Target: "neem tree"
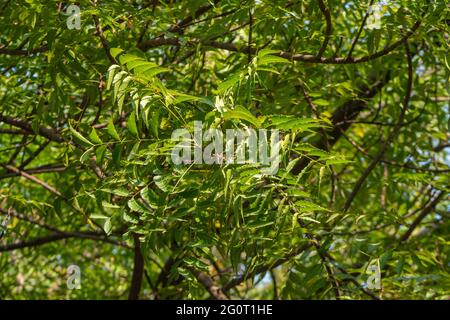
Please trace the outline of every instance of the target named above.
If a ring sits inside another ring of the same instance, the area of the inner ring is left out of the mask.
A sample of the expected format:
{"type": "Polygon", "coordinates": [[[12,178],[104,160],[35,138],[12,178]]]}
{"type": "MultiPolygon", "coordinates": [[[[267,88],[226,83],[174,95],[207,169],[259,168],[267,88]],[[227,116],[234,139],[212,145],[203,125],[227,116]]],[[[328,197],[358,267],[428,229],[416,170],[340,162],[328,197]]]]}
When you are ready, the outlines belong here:
{"type": "Polygon", "coordinates": [[[52,0],[3,1],[0,6],[0,221],[2,225],[0,245],[0,298],[215,298],[356,299],[405,298],[443,298],[449,295],[449,146],[448,142],[449,84],[449,9],[447,1],[321,1],[216,1],[79,1],[71,4],[52,0]],[[170,157],[173,130],[183,128],[192,132],[194,121],[202,121],[204,129],[278,129],[281,133],[281,165],[276,175],[261,175],[256,164],[172,164],[170,157]],[[71,289],[67,268],[81,272],[81,289],[71,289]]]}

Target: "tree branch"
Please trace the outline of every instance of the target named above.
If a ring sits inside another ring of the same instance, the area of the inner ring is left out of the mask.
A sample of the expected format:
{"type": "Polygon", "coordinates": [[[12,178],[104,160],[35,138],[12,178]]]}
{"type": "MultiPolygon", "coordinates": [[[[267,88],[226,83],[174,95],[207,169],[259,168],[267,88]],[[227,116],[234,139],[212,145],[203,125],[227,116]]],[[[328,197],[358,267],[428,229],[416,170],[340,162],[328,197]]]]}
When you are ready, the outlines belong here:
{"type": "Polygon", "coordinates": [[[91,232],[57,232],[41,238],[36,238],[32,240],[14,243],[0,246],[0,252],[6,252],[21,249],[40,246],[48,243],[61,240],[70,238],[74,238],[94,240],[105,242],[116,245],[119,245],[116,242],[106,238],[102,234],[91,232]]]}
{"type": "Polygon", "coordinates": [[[11,165],[1,165],[4,167],[8,170],[29,180],[36,183],[52,193],[63,199],[67,201],[67,198],[60,192],[57,189],[43,181],[30,174],[11,165]]]}
{"type": "Polygon", "coordinates": [[[318,52],[317,57],[320,58],[325,51],[329,42],[333,30],[330,12],[328,8],[323,1],[324,0],[318,0],[318,4],[321,11],[325,18],[326,22],[325,38],[324,39],[321,47],[318,52]]]}
{"type": "Polygon", "coordinates": [[[196,278],[205,288],[211,295],[214,299],[219,300],[229,300],[229,299],[225,294],[221,288],[217,286],[209,276],[202,272],[194,269],[195,268],[189,268],[190,271],[196,278]]]}
{"type": "Polygon", "coordinates": [[[366,12],[364,16],[361,24],[353,41],[351,45],[351,47],[347,56],[347,60],[351,58],[353,51],[358,41],[364,27],[367,19],[369,15],[370,8],[373,4],[374,0],[370,0],[369,7],[366,12]]]}
{"type": "Polygon", "coordinates": [[[415,229],[427,215],[431,213],[440,201],[444,195],[444,191],[441,191],[432,201],[425,206],[419,216],[413,221],[408,229],[403,235],[400,239],[400,242],[406,242],[410,237],[415,229]]]}
{"type": "Polygon", "coordinates": [[[225,292],[247,280],[250,279],[259,274],[264,273],[285,263],[294,257],[305,251],[310,248],[313,244],[309,241],[308,243],[301,245],[287,253],[286,255],[268,264],[263,265],[256,267],[253,271],[239,276],[234,278],[222,287],[222,290],[225,292]]]}
{"type": "MultiPolygon", "coordinates": [[[[312,63],[331,64],[356,64],[371,61],[386,55],[390,53],[400,46],[404,41],[414,34],[421,24],[421,21],[417,21],[409,31],[400,39],[384,49],[373,54],[357,58],[349,57],[331,57],[327,58],[309,54],[298,54],[281,51],[273,54],[290,60],[312,63]]],[[[238,53],[249,54],[247,53],[256,54],[259,49],[243,45],[239,45],[229,42],[221,42],[210,40],[191,39],[185,42],[176,37],[168,38],[167,39],[162,36],[161,37],[143,41],[136,46],[141,50],[144,51],[157,47],[166,45],[179,46],[185,45],[194,46],[201,44],[215,48],[238,53]]]]}
{"type": "Polygon", "coordinates": [[[139,300],[139,295],[141,288],[144,270],[144,259],[142,255],[139,237],[136,235],[134,235],[134,266],[133,270],[131,284],[128,299],[131,300],[139,300]]]}
{"type": "Polygon", "coordinates": [[[403,103],[403,107],[400,114],[397,124],[391,132],[381,148],[380,152],[374,157],[369,165],[360,177],[356,183],[351,193],[344,204],[343,212],[347,212],[365,180],[378,163],[383,157],[389,146],[394,139],[397,135],[402,125],[409,103],[412,90],[413,74],[412,57],[407,43],[405,40],[405,48],[408,66],[408,77],[406,91],[403,103]]]}
{"type": "MultiPolygon", "coordinates": [[[[0,114],[0,121],[21,129],[32,134],[36,134],[35,133],[30,123],[26,121],[19,119],[14,118],[4,115],[0,114]]],[[[41,126],[39,126],[38,129],[38,134],[49,139],[50,140],[57,142],[63,142],[64,140],[59,133],[55,130],[41,126]]]]}

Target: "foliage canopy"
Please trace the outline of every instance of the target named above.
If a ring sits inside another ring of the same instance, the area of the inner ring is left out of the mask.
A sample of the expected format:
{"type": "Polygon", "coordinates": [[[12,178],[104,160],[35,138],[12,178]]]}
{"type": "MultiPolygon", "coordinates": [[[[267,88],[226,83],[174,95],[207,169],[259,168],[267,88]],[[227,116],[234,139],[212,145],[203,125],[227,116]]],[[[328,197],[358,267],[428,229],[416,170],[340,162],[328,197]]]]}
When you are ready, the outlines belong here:
{"type": "Polygon", "coordinates": [[[445,0],[350,1],[331,0],[285,1],[251,0],[197,1],[111,0],[77,1],[81,11],[80,30],[67,27],[67,3],[51,0],[3,1],[0,5],[0,233],[0,298],[136,299],[219,298],[347,299],[448,298],[450,292],[449,211],[449,5],[445,0]],[[174,165],[170,158],[173,129],[192,128],[194,121],[202,121],[205,128],[279,128],[282,132],[280,168],[275,175],[265,176],[253,164],[203,165],[174,165]],[[66,271],[69,265],[80,266],[81,290],[68,290],[66,271]],[[369,7],[375,5],[381,10],[379,25],[374,27],[369,7]],[[381,273],[381,288],[370,287],[371,271],[381,273]]]}

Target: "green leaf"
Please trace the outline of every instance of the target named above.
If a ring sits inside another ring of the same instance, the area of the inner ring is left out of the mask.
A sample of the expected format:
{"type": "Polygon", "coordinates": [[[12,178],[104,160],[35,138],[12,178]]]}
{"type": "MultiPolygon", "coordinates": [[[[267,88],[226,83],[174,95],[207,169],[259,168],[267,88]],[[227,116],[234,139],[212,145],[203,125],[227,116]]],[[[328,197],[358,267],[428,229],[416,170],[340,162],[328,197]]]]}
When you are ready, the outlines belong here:
{"type": "Polygon", "coordinates": [[[104,201],[102,201],[102,206],[105,208],[113,209],[117,209],[121,207],[120,206],[115,204],[112,204],[108,202],[104,201]]]}
{"type": "Polygon", "coordinates": [[[225,81],[219,84],[218,89],[217,89],[219,94],[223,93],[232,87],[238,82],[239,82],[242,76],[242,74],[240,73],[234,75],[225,81]]]}
{"type": "Polygon", "coordinates": [[[295,202],[295,205],[299,208],[304,212],[311,211],[329,211],[329,210],[311,202],[300,200],[299,200],[295,202]]]}
{"type": "Polygon", "coordinates": [[[329,104],[330,103],[326,100],[322,99],[315,99],[317,100],[313,100],[313,102],[315,105],[322,106],[328,106],[329,104]]]}
{"type": "Polygon", "coordinates": [[[272,73],[279,74],[281,73],[277,71],[277,70],[269,68],[261,67],[259,67],[255,70],[260,71],[268,72],[272,73]]]}
{"type": "Polygon", "coordinates": [[[249,111],[243,107],[239,106],[238,105],[235,109],[228,111],[223,114],[223,118],[226,120],[235,119],[239,119],[244,120],[252,124],[256,127],[258,128],[261,126],[261,122],[249,111]]]}
{"type": "Polygon", "coordinates": [[[281,50],[276,50],[265,48],[267,49],[263,49],[258,52],[257,57],[260,59],[268,55],[272,55],[273,54],[281,52],[279,51],[281,50]]]}
{"type": "Polygon", "coordinates": [[[258,65],[261,66],[262,66],[274,63],[290,63],[290,61],[284,58],[276,56],[271,55],[267,55],[258,60],[258,65]]]}
{"type": "Polygon", "coordinates": [[[77,142],[82,145],[87,146],[93,146],[93,145],[88,139],[84,137],[78,132],[69,125],[69,128],[76,141],[77,142]]]}
{"type": "Polygon", "coordinates": [[[128,222],[132,224],[137,224],[139,223],[139,219],[135,218],[132,214],[130,214],[125,210],[124,209],[122,216],[124,220],[124,221],[128,222]]]}
{"type": "Polygon", "coordinates": [[[127,122],[127,127],[129,131],[133,136],[138,137],[139,137],[139,135],[136,122],[135,112],[133,111],[130,115],[127,122]]]}
{"type": "Polygon", "coordinates": [[[110,217],[109,219],[105,220],[104,227],[103,225],[104,230],[107,235],[110,235],[112,230],[112,225],[110,217]]]}
{"type": "Polygon", "coordinates": [[[152,78],[161,73],[171,71],[170,69],[162,67],[155,67],[143,72],[143,76],[146,78],[152,78]]]}
{"type": "Polygon", "coordinates": [[[131,54],[122,54],[119,59],[121,64],[124,65],[130,62],[135,61],[141,61],[143,60],[139,57],[135,56],[131,54]]]}
{"type": "Polygon", "coordinates": [[[113,194],[124,197],[128,197],[130,192],[127,189],[123,188],[102,188],[101,191],[113,194]]]}
{"type": "Polygon", "coordinates": [[[133,198],[128,201],[128,207],[133,211],[140,213],[145,213],[149,211],[138,201],[134,198],[133,198]]]}
{"type": "Polygon", "coordinates": [[[96,152],[96,161],[97,165],[101,165],[103,162],[106,150],[107,150],[107,145],[105,144],[106,145],[102,145],[96,149],[95,154],[96,152]]]}
{"type": "MultiPolygon", "coordinates": [[[[142,68],[146,67],[146,69],[144,71],[158,66],[155,63],[146,61],[147,60],[136,60],[127,63],[127,67],[130,71],[136,68],[142,68]]],[[[143,71],[139,72],[142,73],[143,71]]],[[[137,69],[140,70],[142,69],[137,69]]]]}
{"type": "Polygon", "coordinates": [[[92,219],[109,219],[109,217],[102,214],[96,213],[92,214],[89,217],[92,219]]]}
{"type": "Polygon", "coordinates": [[[155,184],[158,188],[164,192],[168,192],[170,191],[170,187],[168,183],[167,178],[164,177],[159,175],[155,175],[153,179],[155,183],[155,184]]]}
{"type": "Polygon", "coordinates": [[[112,162],[116,168],[120,167],[121,156],[122,150],[122,145],[120,144],[116,144],[113,150],[112,157],[112,162]]]}
{"type": "Polygon", "coordinates": [[[81,163],[85,163],[89,158],[93,152],[94,148],[95,147],[92,147],[90,148],[84,152],[82,156],[80,157],[80,161],[81,163]]]}
{"type": "Polygon", "coordinates": [[[142,189],[140,193],[142,197],[147,203],[148,205],[154,209],[156,209],[164,204],[164,202],[151,188],[145,187],[146,188],[142,189]]]}
{"type": "Polygon", "coordinates": [[[118,48],[111,48],[110,51],[110,55],[111,53],[112,57],[116,58],[119,54],[123,52],[125,50],[118,48]]]}
{"type": "Polygon", "coordinates": [[[120,138],[115,128],[113,121],[113,119],[111,118],[108,124],[107,128],[107,132],[108,132],[110,136],[119,141],[120,141],[120,138]]]}
{"type": "Polygon", "coordinates": [[[103,143],[101,139],[99,137],[95,128],[92,128],[92,130],[89,136],[89,137],[91,140],[93,142],[97,144],[101,144],[103,143]]]}
{"type": "Polygon", "coordinates": [[[108,70],[107,75],[108,73],[108,77],[107,88],[106,88],[108,91],[111,87],[112,82],[113,84],[113,80],[115,76],[116,71],[121,68],[120,67],[119,65],[111,65],[108,70]]]}
{"type": "Polygon", "coordinates": [[[270,116],[270,123],[269,127],[274,127],[281,130],[299,130],[306,131],[311,129],[323,127],[317,119],[303,118],[298,118],[290,116],[270,116]]]}

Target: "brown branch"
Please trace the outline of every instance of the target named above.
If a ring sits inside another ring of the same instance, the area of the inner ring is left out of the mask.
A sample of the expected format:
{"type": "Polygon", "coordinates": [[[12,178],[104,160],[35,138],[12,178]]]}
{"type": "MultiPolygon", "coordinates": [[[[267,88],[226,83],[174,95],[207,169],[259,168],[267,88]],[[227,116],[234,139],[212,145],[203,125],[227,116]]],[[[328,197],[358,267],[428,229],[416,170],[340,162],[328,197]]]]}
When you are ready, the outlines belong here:
{"type": "MultiPolygon", "coordinates": [[[[29,174],[38,174],[54,172],[62,172],[66,170],[67,169],[65,166],[61,165],[43,165],[45,166],[41,166],[34,168],[28,169],[23,171],[29,174]]],[[[21,175],[18,173],[12,172],[8,172],[0,176],[0,180],[12,177],[19,176],[21,175]]]]}
{"type": "Polygon", "coordinates": [[[48,50],[48,46],[47,45],[43,45],[43,46],[36,48],[27,50],[21,49],[16,49],[0,48],[0,54],[6,55],[21,56],[25,56],[32,55],[38,53],[44,52],[48,50]]]}
{"type": "Polygon", "coordinates": [[[48,140],[38,147],[38,148],[31,156],[21,163],[20,168],[21,169],[23,169],[25,167],[35,159],[49,144],[51,142],[48,140]]]}
{"type": "Polygon", "coordinates": [[[6,210],[0,207],[0,212],[4,215],[14,217],[18,219],[38,226],[44,229],[54,232],[59,233],[64,233],[59,230],[40,221],[37,221],[21,213],[16,212],[15,210],[11,208],[8,210],[6,210]]]}
{"type": "Polygon", "coordinates": [[[24,147],[31,143],[32,140],[28,141],[27,136],[23,136],[21,142],[17,144],[15,144],[16,147],[8,162],[6,163],[10,164],[14,163],[17,157],[24,147]]]}
{"type": "MultiPolygon", "coordinates": [[[[31,124],[29,122],[19,119],[14,118],[4,115],[0,114],[0,121],[13,126],[21,129],[31,134],[35,134],[31,124]]],[[[55,130],[41,126],[39,126],[37,132],[38,130],[38,134],[49,139],[50,140],[57,142],[63,142],[64,140],[59,133],[55,130]]]]}
{"type": "Polygon", "coordinates": [[[425,206],[420,214],[411,224],[408,229],[403,235],[400,239],[400,242],[406,242],[410,237],[415,229],[427,215],[431,213],[440,201],[444,195],[444,191],[441,191],[434,199],[425,206]]]}
{"type": "Polygon", "coordinates": [[[229,299],[225,294],[222,289],[215,284],[213,280],[209,276],[202,272],[194,269],[195,268],[189,268],[190,271],[196,278],[205,288],[211,295],[215,300],[229,300],[229,299]]]}
{"type": "Polygon", "coordinates": [[[379,297],[370,290],[363,287],[361,285],[354,277],[343,268],[338,265],[337,264],[333,257],[328,253],[324,253],[325,256],[331,261],[335,263],[336,267],[342,274],[346,275],[347,279],[360,289],[361,291],[375,300],[380,300],[380,297],[379,297]]]}
{"type": "Polygon", "coordinates": [[[0,246],[0,252],[6,252],[21,249],[40,246],[49,243],[65,239],[72,238],[84,239],[101,241],[117,245],[117,243],[104,237],[104,236],[98,233],[90,232],[55,232],[55,233],[42,237],[27,241],[19,242],[0,246]]]}
{"type": "Polygon", "coordinates": [[[101,73],[100,75],[98,89],[99,94],[98,107],[95,117],[90,126],[92,126],[96,125],[99,120],[103,107],[103,90],[105,86],[105,83],[103,79],[103,75],[101,73]]]}
{"type": "Polygon", "coordinates": [[[23,130],[7,129],[0,129],[0,134],[4,134],[19,135],[27,135],[30,133],[23,130]]]}
{"type": "Polygon", "coordinates": [[[64,234],[56,233],[48,236],[43,237],[34,239],[33,240],[21,242],[5,245],[0,246],[0,252],[6,252],[30,247],[34,247],[46,244],[52,242],[72,237],[68,234],[64,234]]]}
{"type": "Polygon", "coordinates": [[[138,236],[134,234],[134,264],[132,276],[131,285],[128,298],[130,300],[139,300],[139,295],[141,288],[144,270],[144,259],[141,250],[140,241],[138,236]]]}
{"type": "Polygon", "coordinates": [[[277,278],[276,280],[276,275],[273,270],[270,270],[269,272],[272,279],[273,293],[273,300],[279,300],[278,287],[277,278]]]}
{"type": "Polygon", "coordinates": [[[364,27],[366,23],[366,21],[369,15],[369,12],[370,8],[373,4],[374,0],[370,0],[369,7],[366,12],[364,16],[361,24],[353,41],[351,45],[351,47],[347,56],[347,60],[350,59],[354,49],[358,41],[364,27]]]}
{"type": "MultiPolygon", "coordinates": [[[[66,142],[71,143],[76,146],[83,150],[84,148],[80,145],[74,141],[67,141],[62,137],[58,131],[41,126],[38,126],[38,134],[52,141],[59,142],[66,142]]],[[[31,124],[29,122],[19,119],[14,118],[0,114],[0,122],[4,122],[11,125],[22,129],[31,133],[32,134],[36,134],[33,129],[31,124]]],[[[96,171],[101,170],[95,163],[94,166],[95,170],[93,171],[98,175],[96,171]]]]}
{"type": "MultiPolygon", "coordinates": [[[[443,173],[450,172],[450,169],[439,169],[425,168],[413,166],[407,164],[401,163],[386,159],[383,158],[379,160],[379,161],[386,164],[402,168],[409,170],[421,171],[424,172],[443,173]]],[[[354,140],[346,134],[345,133],[345,132],[341,130],[341,134],[355,149],[371,159],[374,159],[374,156],[373,156],[365,149],[361,146],[354,140]]],[[[351,123],[355,123],[356,122],[351,121],[351,123]]]]}
{"type": "Polygon", "coordinates": [[[21,176],[41,186],[52,193],[63,199],[67,201],[68,199],[60,192],[55,188],[47,183],[28,173],[15,167],[11,165],[1,165],[4,167],[8,170],[21,176]]]}
{"type": "Polygon", "coordinates": [[[343,211],[344,212],[348,211],[353,201],[363,184],[365,180],[378,163],[383,157],[389,146],[397,135],[401,127],[404,120],[405,114],[408,108],[409,102],[411,97],[413,77],[413,73],[412,58],[407,42],[405,40],[405,50],[407,59],[408,67],[408,77],[405,96],[403,102],[403,107],[400,114],[397,124],[391,132],[381,148],[380,152],[374,157],[369,165],[360,177],[356,183],[351,193],[344,204],[343,211]]]}
{"type": "MultiPolygon", "coordinates": [[[[6,210],[0,207],[0,213],[8,216],[15,217],[18,219],[29,223],[52,232],[54,234],[58,234],[65,235],[69,238],[78,238],[85,239],[96,240],[119,246],[128,249],[133,249],[124,243],[107,238],[104,234],[97,233],[93,232],[68,231],[64,231],[52,226],[47,224],[42,221],[33,219],[22,213],[20,213],[13,209],[6,210]]],[[[121,234],[120,232],[117,234],[121,234]]]]}
{"type": "MultiPolygon", "coordinates": [[[[183,29],[189,25],[195,19],[202,15],[214,7],[210,4],[208,4],[198,8],[194,14],[187,17],[182,20],[181,20],[176,24],[169,28],[169,32],[174,33],[182,34],[183,33],[183,29]]],[[[220,0],[214,0],[214,5],[219,4],[220,0]]]]}
{"type": "MultiPolygon", "coordinates": [[[[384,49],[373,54],[357,58],[349,57],[351,58],[331,57],[327,58],[309,54],[298,54],[281,51],[273,54],[290,60],[313,63],[330,64],[357,64],[373,60],[389,54],[401,45],[406,40],[414,34],[421,24],[421,21],[417,21],[409,31],[400,39],[384,49]]],[[[161,37],[143,41],[137,46],[140,50],[145,51],[157,47],[166,45],[179,46],[185,45],[192,46],[201,44],[219,49],[246,54],[250,53],[253,54],[257,53],[258,49],[249,47],[244,45],[240,46],[229,42],[221,42],[209,40],[192,39],[185,42],[176,37],[165,39],[162,35],[161,37]]]]}
{"type": "MultiPolygon", "coordinates": [[[[390,81],[390,72],[385,77],[374,84],[371,88],[367,88],[356,98],[346,102],[334,112],[331,121],[333,124],[333,128],[328,134],[328,136],[323,136],[314,146],[321,149],[331,148],[342,136],[342,132],[347,130],[351,125],[345,120],[353,120],[367,107],[367,100],[372,98],[390,81]]],[[[300,173],[310,162],[309,158],[304,157],[297,162],[291,172],[296,175],[300,173]]]]}
{"type": "Polygon", "coordinates": [[[333,30],[330,12],[328,8],[323,1],[324,0],[318,0],[318,4],[321,11],[325,18],[326,22],[325,38],[324,39],[321,47],[318,52],[317,57],[320,58],[325,51],[329,42],[333,30]]]}
{"type": "Polygon", "coordinates": [[[313,244],[309,242],[308,243],[301,245],[294,249],[289,252],[282,257],[268,264],[262,265],[257,267],[251,272],[235,277],[222,287],[222,290],[225,292],[240,284],[245,281],[254,277],[259,274],[264,273],[285,263],[294,257],[305,251],[310,248],[313,244]]]}
{"type": "Polygon", "coordinates": [[[104,32],[100,24],[98,17],[95,15],[92,16],[95,24],[96,29],[96,33],[95,33],[99,38],[101,42],[103,48],[106,54],[106,55],[111,63],[112,64],[116,64],[116,62],[114,58],[111,54],[110,52],[110,48],[109,44],[104,35],[104,32]]]}
{"type": "MultiPolygon", "coordinates": [[[[249,30],[247,46],[250,48],[252,47],[253,26],[253,16],[251,10],[251,8],[250,7],[248,11],[249,15],[249,30]]],[[[250,49],[247,54],[247,59],[249,64],[251,63],[252,55],[250,51],[250,49]]]]}

